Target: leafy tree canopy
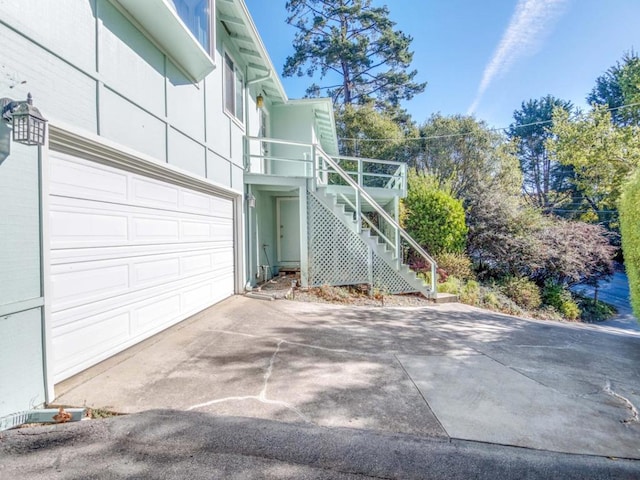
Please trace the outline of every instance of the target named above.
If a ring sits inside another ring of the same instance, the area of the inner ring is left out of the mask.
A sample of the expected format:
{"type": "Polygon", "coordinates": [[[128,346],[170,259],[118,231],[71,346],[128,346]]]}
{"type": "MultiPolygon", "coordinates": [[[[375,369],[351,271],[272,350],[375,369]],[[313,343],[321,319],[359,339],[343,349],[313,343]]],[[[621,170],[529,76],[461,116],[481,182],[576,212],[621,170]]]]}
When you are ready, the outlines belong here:
{"type": "Polygon", "coordinates": [[[431,116],[420,128],[420,152],[415,153],[415,166],[421,171],[428,172],[437,179],[441,187],[447,186],[456,197],[466,199],[475,191],[480,192],[497,188],[501,190],[520,191],[521,175],[517,159],[514,154],[513,144],[508,142],[503,135],[490,129],[485,122],[476,120],[474,117],[461,115],[445,116],[438,113],[431,116]]]}
{"type": "Polygon", "coordinates": [[[597,106],[591,111],[572,120],[566,110],[558,109],[554,111],[552,132],[554,136],[545,143],[551,156],[560,163],[572,167],[575,175],[573,181],[591,213],[586,219],[594,220],[616,226],[616,210],[622,186],[634,169],[640,165],[640,127],[629,126],[625,127],[617,127],[612,121],[611,113],[606,106],[597,106]]]}
{"type": "Polygon", "coordinates": [[[376,109],[398,109],[401,101],[410,99],[424,90],[426,84],[414,81],[418,71],[409,69],[414,55],[409,49],[413,37],[393,28],[395,24],[389,17],[389,10],[386,6],[378,7],[371,6],[371,0],[287,0],[286,7],[289,14],[287,22],[298,29],[293,43],[294,53],[286,59],[283,76],[319,76],[319,80],[326,80],[330,85],[320,86],[314,83],[307,91],[308,96],[318,96],[325,90],[337,106],[373,103],[376,109]]]}

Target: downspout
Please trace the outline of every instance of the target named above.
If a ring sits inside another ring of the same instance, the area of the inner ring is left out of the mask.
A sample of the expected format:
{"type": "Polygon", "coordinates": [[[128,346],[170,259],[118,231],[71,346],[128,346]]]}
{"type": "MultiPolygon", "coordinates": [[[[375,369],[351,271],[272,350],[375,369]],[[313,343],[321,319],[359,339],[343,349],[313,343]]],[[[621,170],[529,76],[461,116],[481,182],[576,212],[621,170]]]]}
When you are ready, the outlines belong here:
{"type": "MultiPolygon", "coordinates": [[[[252,194],[251,186],[248,186],[245,190],[245,197],[243,202],[244,206],[246,231],[246,236],[245,246],[247,253],[245,268],[245,287],[251,284],[252,280],[251,269],[251,262],[256,260],[256,264],[260,262],[253,258],[252,251],[253,236],[255,233],[252,224],[254,218],[257,220],[256,216],[252,214],[251,210],[246,200],[247,193],[252,194]]],[[[273,77],[273,69],[269,69],[267,75],[249,80],[246,83],[244,91],[245,101],[245,135],[250,135],[250,113],[249,108],[250,86],[269,80],[273,77]]],[[[245,161],[249,152],[243,151],[243,165],[245,161]]],[[[246,150],[250,148],[249,143],[245,141],[243,144],[246,150]]],[[[244,74],[246,79],[248,76],[248,67],[244,74]]]]}

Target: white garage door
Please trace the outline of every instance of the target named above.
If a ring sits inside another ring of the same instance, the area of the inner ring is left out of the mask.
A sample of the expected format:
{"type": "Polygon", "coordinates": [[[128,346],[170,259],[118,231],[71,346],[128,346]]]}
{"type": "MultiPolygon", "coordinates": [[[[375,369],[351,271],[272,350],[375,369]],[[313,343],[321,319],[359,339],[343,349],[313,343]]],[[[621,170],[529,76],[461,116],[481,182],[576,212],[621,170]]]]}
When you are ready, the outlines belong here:
{"type": "Polygon", "coordinates": [[[203,193],[112,167],[51,151],[50,156],[50,233],[51,312],[54,382],[58,382],[172,325],[234,293],[233,205],[231,200],[203,193]]]}

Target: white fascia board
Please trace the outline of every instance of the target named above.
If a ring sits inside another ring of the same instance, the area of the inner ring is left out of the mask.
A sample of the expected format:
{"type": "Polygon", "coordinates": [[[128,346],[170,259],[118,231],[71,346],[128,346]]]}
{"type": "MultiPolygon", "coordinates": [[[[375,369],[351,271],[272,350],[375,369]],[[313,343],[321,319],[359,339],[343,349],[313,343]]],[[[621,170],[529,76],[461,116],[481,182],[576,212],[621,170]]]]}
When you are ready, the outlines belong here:
{"type": "Polygon", "coordinates": [[[215,66],[214,61],[201,45],[177,14],[169,0],[110,0],[115,4],[123,8],[168,55],[178,65],[197,82],[201,80],[214,70],[215,66]]]}
{"type": "Polygon", "coordinates": [[[245,25],[251,36],[261,58],[267,67],[269,69],[273,72],[272,81],[284,103],[288,103],[288,98],[283,86],[277,70],[276,70],[268,53],[263,43],[256,26],[249,12],[244,0],[236,0],[236,2],[240,7],[245,25]]]}

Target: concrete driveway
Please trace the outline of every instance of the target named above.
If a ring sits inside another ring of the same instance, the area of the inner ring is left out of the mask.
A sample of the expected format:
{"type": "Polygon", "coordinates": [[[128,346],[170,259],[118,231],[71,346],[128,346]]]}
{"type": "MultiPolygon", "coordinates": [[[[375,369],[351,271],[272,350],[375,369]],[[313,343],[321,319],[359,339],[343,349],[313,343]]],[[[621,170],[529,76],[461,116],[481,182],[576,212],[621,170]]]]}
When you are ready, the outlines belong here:
{"type": "Polygon", "coordinates": [[[446,305],[423,308],[372,308],[311,304],[286,301],[267,302],[236,296],[155,337],[57,386],[58,404],[106,408],[125,413],[168,408],[321,427],[346,427],[440,439],[466,440],[568,453],[640,459],[640,424],[636,407],[640,402],[640,335],[634,332],[588,325],[529,321],[459,305],[446,305]]]}

